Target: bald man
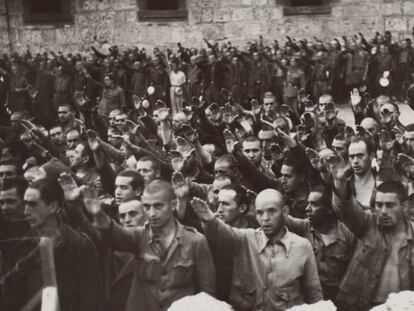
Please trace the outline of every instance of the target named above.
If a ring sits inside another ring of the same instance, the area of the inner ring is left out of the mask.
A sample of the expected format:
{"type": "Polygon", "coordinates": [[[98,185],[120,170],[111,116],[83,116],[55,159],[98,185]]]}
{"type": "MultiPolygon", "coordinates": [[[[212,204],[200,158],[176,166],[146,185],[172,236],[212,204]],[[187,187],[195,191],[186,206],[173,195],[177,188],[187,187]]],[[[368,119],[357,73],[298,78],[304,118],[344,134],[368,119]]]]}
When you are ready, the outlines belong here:
{"type": "Polygon", "coordinates": [[[215,271],[211,255],[205,237],[192,228],[181,225],[174,217],[175,203],[174,191],[170,183],[160,180],[154,180],[147,185],[142,196],[142,203],[145,216],[148,222],[145,226],[132,229],[124,229],[109,218],[101,208],[88,208],[90,213],[94,216],[95,223],[103,232],[108,242],[115,250],[134,253],[136,260],[136,264],[130,292],[126,305],[126,311],[166,310],[175,301],[183,297],[201,292],[205,292],[211,295],[215,295],[215,271]]]}
{"type": "Polygon", "coordinates": [[[281,311],[305,303],[313,303],[322,299],[322,292],[315,259],[310,242],[288,231],[285,225],[285,218],[289,212],[281,193],[272,189],[266,189],[259,193],[256,199],[256,219],[260,226],[260,229],[234,229],[220,220],[216,216],[208,207],[207,203],[197,198],[192,199],[192,206],[200,218],[206,225],[206,231],[209,239],[230,256],[233,256],[233,277],[230,298],[230,302],[236,310],[272,310],[281,311]]]}

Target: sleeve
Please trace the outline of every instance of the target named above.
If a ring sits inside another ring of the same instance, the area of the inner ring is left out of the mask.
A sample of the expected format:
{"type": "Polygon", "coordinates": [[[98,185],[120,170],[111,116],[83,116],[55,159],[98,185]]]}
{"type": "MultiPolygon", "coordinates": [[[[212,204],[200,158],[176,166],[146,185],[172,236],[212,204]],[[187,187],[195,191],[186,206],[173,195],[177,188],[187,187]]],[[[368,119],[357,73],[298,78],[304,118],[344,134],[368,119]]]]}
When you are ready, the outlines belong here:
{"type": "Polygon", "coordinates": [[[194,251],[195,251],[195,258],[196,262],[195,267],[195,275],[196,285],[197,289],[201,292],[205,292],[210,295],[214,297],[216,292],[216,287],[215,270],[211,253],[206,240],[204,236],[200,236],[200,240],[196,243],[194,251]]]}
{"type": "Polygon", "coordinates": [[[306,240],[306,244],[307,259],[305,263],[303,279],[302,280],[302,285],[304,296],[305,303],[311,304],[323,300],[323,296],[319,277],[318,272],[316,261],[310,242],[306,240]]]}
{"type": "Polygon", "coordinates": [[[211,222],[206,225],[206,232],[208,240],[212,243],[218,244],[220,249],[227,250],[229,254],[234,255],[238,252],[241,247],[242,242],[245,232],[252,229],[237,229],[230,226],[216,218],[211,222]]]}
{"type": "Polygon", "coordinates": [[[310,228],[310,225],[309,220],[305,219],[300,219],[292,217],[293,216],[288,215],[285,219],[285,224],[289,231],[290,231],[300,236],[304,237],[310,228]]]}
{"type": "Polygon", "coordinates": [[[350,197],[347,199],[340,198],[334,191],[333,196],[333,209],[339,220],[341,220],[346,226],[354,235],[358,237],[362,237],[368,228],[372,219],[370,215],[366,213],[354,197],[350,197]]]}
{"type": "Polygon", "coordinates": [[[109,229],[101,229],[102,233],[103,233],[104,241],[111,247],[115,250],[119,251],[124,252],[136,253],[139,246],[139,238],[142,233],[143,228],[132,229],[128,230],[123,228],[118,224],[115,221],[111,220],[111,225],[109,229]]]}
{"type": "Polygon", "coordinates": [[[85,241],[82,245],[82,248],[79,252],[78,263],[78,274],[80,299],[79,306],[79,311],[96,311],[100,310],[102,298],[103,298],[103,290],[102,277],[100,273],[99,262],[96,250],[93,244],[89,239],[85,237],[85,241]]]}

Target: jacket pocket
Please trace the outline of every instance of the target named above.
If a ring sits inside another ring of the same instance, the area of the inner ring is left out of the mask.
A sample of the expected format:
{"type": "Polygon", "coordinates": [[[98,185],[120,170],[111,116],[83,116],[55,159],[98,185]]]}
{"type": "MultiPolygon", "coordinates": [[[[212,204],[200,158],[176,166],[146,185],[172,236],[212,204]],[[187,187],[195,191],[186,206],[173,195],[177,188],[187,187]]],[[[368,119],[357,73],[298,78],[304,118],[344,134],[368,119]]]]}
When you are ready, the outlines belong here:
{"type": "Polygon", "coordinates": [[[256,288],[240,280],[241,279],[234,278],[232,282],[231,289],[230,301],[234,308],[241,311],[247,310],[251,310],[255,306],[256,300],[256,288]]]}
{"type": "Polygon", "coordinates": [[[289,286],[281,288],[275,290],[274,293],[276,300],[277,305],[282,305],[286,309],[302,303],[302,300],[298,291],[298,290],[293,288],[293,286],[289,286]]]}
{"type": "Polygon", "coordinates": [[[193,283],[194,277],[194,268],[195,264],[194,261],[190,260],[185,260],[187,261],[179,261],[173,264],[173,269],[171,279],[172,282],[174,287],[180,287],[188,285],[193,283]]]}

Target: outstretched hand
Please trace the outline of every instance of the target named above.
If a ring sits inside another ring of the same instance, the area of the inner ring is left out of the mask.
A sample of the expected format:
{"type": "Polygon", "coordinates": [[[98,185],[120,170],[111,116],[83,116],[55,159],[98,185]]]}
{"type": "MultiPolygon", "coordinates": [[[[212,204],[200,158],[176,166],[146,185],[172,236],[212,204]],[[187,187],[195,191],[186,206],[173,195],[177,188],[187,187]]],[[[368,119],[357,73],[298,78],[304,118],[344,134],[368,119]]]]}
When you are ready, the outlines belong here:
{"type": "Polygon", "coordinates": [[[180,172],[175,171],[173,175],[171,181],[176,197],[180,199],[188,197],[190,193],[190,183],[188,179],[186,179],[184,175],[180,172]]]}
{"type": "Polygon", "coordinates": [[[236,136],[229,130],[227,129],[225,129],[223,133],[226,144],[226,148],[228,153],[232,153],[236,144],[238,143],[236,136]]]}
{"type": "Polygon", "coordinates": [[[64,173],[60,174],[59,182],[63,190],[65,200],[70,202],[73,201],[78,200],[76,199],[80,198],[81,192],[80,188],[71,174],[67,173],[64,173]]]}
{"type": "Polygon", "coordinates": [[[191,200],[191,205],[193,209],[200,219],[201,220],[205,222],[210,222],[214,220],[215,219],[215,215],[211,210],[209,207],[207,202],[196,197],[191,200]]]}
{"type": "Polygon", "coordinates": [[[94,216],[100,214],[102,211],[97,189],[95,187],[91,186],[86,186],[83,190],[82,192],[83,196],[83,201],[86,208],[88,212],[89,213],[94,216]]]}

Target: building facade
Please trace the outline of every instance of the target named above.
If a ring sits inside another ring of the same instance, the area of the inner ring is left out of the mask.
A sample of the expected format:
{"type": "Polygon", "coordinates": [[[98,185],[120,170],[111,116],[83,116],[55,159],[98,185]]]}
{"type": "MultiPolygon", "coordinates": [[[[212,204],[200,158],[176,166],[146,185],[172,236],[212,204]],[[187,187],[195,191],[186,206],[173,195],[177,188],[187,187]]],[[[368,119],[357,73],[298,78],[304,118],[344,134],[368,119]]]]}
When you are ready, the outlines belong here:
{"type": "Polygon", "coordinates": [[[122,46],[136,45],[140,47],[174,47],[178,41],[185,46],[203,46],[202,38],[230,41],[235,45],[240,45],[249,40],[257,39],[259,35],[263,35],[265,41],[282,40],[285,36],[330,38],[344,35],[352,36],[360,31],[370,38],[377,31],[390,30],[396,40],[412,35],[414,24],[414,0],[167,0],[0,0],[0,52],[21,51],[30,46],[32,51],[43,51],[47,49],[71,51],[84,51],[93,43],[95,38],[122,46]]]}

